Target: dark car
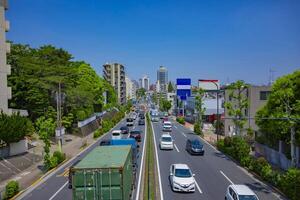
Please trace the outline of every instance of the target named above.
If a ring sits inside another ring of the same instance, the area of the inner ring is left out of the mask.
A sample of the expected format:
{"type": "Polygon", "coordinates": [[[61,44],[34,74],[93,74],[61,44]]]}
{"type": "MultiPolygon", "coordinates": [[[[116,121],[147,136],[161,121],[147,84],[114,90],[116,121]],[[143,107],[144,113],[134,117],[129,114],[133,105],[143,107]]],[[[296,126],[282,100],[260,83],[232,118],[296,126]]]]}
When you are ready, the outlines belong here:
{"type": "Polygon", "coordinates": [[[186,151],[193,155],[204,155],[204,150],[203,145],[199,139],[188,139],[186,143],[186,151]]]}
{"type": "Polygon", "coordinates": [[[139,125],[145,125],[145,120],[143,119],[139,119],[138,124],[139,125]]]}
{"type": "Polygon", "coordinates": [[[145,117],[144,113],[140,113],[139,116],[140,119],[145,119],[145,117]]]}
{"type": "Polygon", "coordinates": [[[138,130],[133,130],[131,131],[130,132],[129,138],[130,136],[130,138],[134,138],[137,142],[141,142],[141,134],[142,132],[138,130]]]}
{"type": "Polygon", "coordinates": [[[129,132],[129,128],[126,126],[124,126],[120,128],[121,132],[121,134],[128,134],[129,132]]]}
{"type": "Polygon", "coordinates": [[[99,145],[102,146],[107,146],[111,145],[111,140],[102,140],[99,145]]]}

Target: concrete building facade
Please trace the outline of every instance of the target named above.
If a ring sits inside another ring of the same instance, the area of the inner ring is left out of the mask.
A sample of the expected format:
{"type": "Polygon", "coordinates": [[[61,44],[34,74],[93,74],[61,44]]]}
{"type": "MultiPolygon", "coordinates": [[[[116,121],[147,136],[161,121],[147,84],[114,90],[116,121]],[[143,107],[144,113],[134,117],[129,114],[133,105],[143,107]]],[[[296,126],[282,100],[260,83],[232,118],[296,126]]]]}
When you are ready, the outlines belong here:
{"type": "Polygon", "coordinates": [[[167,91],[168,81],[168,71],[166,67],[160,66],[160,67],[157,72],[157,81],[159,81],[159,85],[160,89],[161,92],[165,92],[167,91]]]}
{"type": "Polygon", "coordinates": [[[116,63],[107,63],[103,65],[103,75],[104,79],[110,83],[114,88],[116,92],[118,98],[118,102],[121,104],[125,104],[126,102],[126,91],[125,72],[125,68],[122,64],[116,63]]]}
{"type": "Polygon", "coordinates": [[[12,110],[8,108],[8,100],[12,98],[11,88],[7,86],[7,76],[11,74],[11,69],[10,65],[7,64],[7,55],[10,51],[10,43],[6,43],[6,32],[9,31],[9,23],[5,18],[5,12],[8,8],[8,4],[7,0],[0,0],[0,111],[1,109],[4,113],[11,114],[12,110]]]}
{"type": "Polygon", "coordinates": [[[148,76],[146,75],[142,77],[141,82],[141,87],[145,89],[147,91],[149,91],[150,87],[150,80],[148,76]]]}
{"type": "Polygon", "coordinates": [[[126,99],[129,100],[136,99],[136,89],[137,91],[136,85],[129,77],[125,76],[126,88],[126,99]]]}
{"type": "MultiPolygon", "coordinates": [[[[255,116],[257,111],[264,106],[267,102],[268,97],[271,91],[271,86],[251,86],[242,91],[242,94],[245,95],[248,99],[248,104],[249,102],[248,108],[242,111],[245,116],[247,119],[247,121],[244,127],[244,130],[242,130],[242,134],[246,134],[246,129],[250,128],[254,130],[256,132],[258,131],[258,127],[255,122],[255,116]]],[[[234,124],[231,118],[228,113],[228,109],[225,108],[224,130],[225,136],[231,136],[236,134],[235,131],[234,124]]],[[[233,106],[237,104],[229,97],[230,91],[230,90],[225,89],[225,102],[232,102],[233,106]]]]}

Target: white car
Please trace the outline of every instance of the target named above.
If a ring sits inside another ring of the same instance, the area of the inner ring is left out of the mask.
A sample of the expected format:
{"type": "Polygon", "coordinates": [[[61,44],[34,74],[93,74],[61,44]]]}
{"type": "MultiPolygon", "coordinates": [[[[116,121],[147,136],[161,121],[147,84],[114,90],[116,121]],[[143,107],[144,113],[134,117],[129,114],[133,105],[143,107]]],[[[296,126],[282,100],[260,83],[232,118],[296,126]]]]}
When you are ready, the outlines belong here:
{"type": "Polygon", "coordinates": [[[121,135],[122,131],[120,130],[113,130],[112,133],[112,139],[121,139],[121,135]]]}
{"type": "Polygon", "coordinates": [[[259,200],[259,198],[257,196],[248,186],[244,185],[229,185],[226,192],[225,200],[259,200]]]}
{"type": "Polygon", "coordinates": [[[173,191],[180,192],[195,192],[195,184],[194,173],[193,175],[189,167],[185,164],[172,164],[170,167],[170,180],[171,186],[173,191]]]}
{"type": "Polygon", "coordinates": [[[159,142],[160,149],[166,149],[173,150],[173,148],[174,146],[172,137],[168,134],[163,134],[160,139],[160,144],[159,142]]]}
{"type": "Polygon", "coordinates": [[[170,121],[164,121],[163,124],[163,131],[172,131],[172,125],[170,121]]]}

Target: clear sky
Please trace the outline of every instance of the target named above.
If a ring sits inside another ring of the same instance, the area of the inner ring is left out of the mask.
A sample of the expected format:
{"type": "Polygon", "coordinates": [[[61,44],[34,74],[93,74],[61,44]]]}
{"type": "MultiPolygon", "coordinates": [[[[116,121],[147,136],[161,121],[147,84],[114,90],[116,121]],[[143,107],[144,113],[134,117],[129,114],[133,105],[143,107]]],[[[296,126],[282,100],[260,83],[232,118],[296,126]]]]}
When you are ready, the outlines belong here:
{"type": "Polygon", "coordinates": [[[149,74],[152,83],[156,77],[156,71],[161,64],[169,69],[169,79],[174,80],[178,77],[191,77],[194,83],[197,79],[219,79],[223,82],[241,79],[251,83],[264,84],[268,83],[270,67],[275,71],[275,78],[300,68],[300,0],[278,0],[193,0],[80,0],[9,0],[9,9],[6,16],[11,23],[11,28],[7,35],[8,39],[18,43],[30,44],[35,47],[45,44],[51,44],[66,49],[74,55],[76,60],[84,60],[89,63],[101,74],[102,66],[105,62],[119,62],[125,65],[129,77],[137,79],[144,74],[149,74]]]}

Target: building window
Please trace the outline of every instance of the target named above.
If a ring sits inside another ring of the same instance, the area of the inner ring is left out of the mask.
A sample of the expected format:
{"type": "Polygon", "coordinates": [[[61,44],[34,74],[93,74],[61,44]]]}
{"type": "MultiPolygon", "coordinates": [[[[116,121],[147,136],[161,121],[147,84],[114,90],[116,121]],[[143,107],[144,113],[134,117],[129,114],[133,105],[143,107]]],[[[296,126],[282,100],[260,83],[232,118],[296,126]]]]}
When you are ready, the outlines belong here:
{"type": "Polygon", "coordinates": [[[270,91],[260,91],[260,100],[267,100],[269,95],[270,95],[270,91]]]}

